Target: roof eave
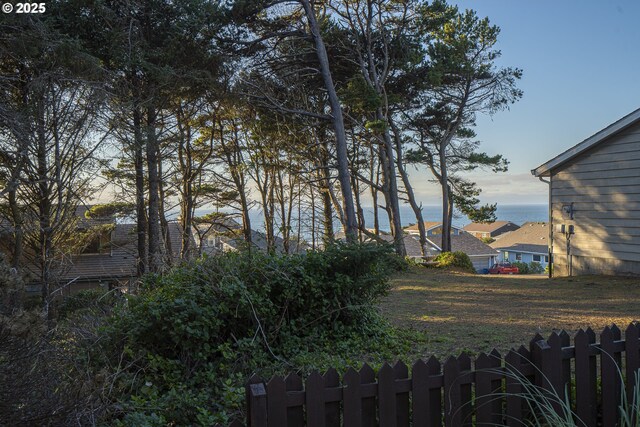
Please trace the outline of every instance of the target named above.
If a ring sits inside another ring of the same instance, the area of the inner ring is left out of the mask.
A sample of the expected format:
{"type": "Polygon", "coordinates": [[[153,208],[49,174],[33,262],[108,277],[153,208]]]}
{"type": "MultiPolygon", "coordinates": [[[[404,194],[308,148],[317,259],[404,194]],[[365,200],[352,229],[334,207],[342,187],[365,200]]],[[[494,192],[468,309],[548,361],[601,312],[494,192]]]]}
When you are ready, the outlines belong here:
{"type": "Polygon", "coordinates": [[[629,114],[586,139],[545,163],[532,170],[531,173],[537,177],[545,177],[549,176],[552,170],[572,159],[587,150],[593,147],[609,137],[640,121],[640,108],[629,114]]]}

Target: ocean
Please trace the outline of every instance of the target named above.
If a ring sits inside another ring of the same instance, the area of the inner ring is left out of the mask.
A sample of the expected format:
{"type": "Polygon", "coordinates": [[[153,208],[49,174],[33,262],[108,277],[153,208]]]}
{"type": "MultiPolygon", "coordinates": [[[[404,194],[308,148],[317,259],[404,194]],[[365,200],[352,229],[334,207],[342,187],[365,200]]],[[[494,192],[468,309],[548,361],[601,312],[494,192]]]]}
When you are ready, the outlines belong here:
{"type": "MultiPolygon", "coordinates": [[[[526,222],[544,222],[548,221],[548,204],[514,205],[498,205],[496,213],[498,221],[510,221],[518,225],[521,225],[526,222]]],[[[431,205],[423,206],[423,219],[426,221],[435,221],[440,222],[442,218],[442,210],[441,206],[431,205]]],[[[401,219],[403,226],[417,223],[412,209],[408,206],[400,206],[401,219]]],[[[466,216],[459,212],[454,212],[453,225],[463,227],[471,222],[466,216]]],[[[380,210],[379,216],[380,222],[380,228],[383,230],[389,230],[389,224],[386,212],[380,210]]],[[[373,224],[373,208],[362,208],[365,212],[365,222],[368,224],[373,224]]]]}
{"type": "MultiPolygon", "coordinates": [[[[548,204],[498,204],[497,211],[497,220],[506,221],[510,221],[516,224],[521,225],[526,222],[544,222],[548,221],[548,204]]],[[[433,205],[423,206],[423,219],[426,221],[441,221],[441,206],[433,205]]],[[[406,205],[402,205],[400,209],[402,225],[406,226],[417,223],[412,209],[406,205]]],[[[251,213],[252,228],[259,231],[264,231],[264,222],[261,211],[253,209],[251,213]]],[[[453,225],[463,227],[471,222],[467,217],[459,212],[454,212],[453,225]]],[[[379,213],[380,229],[384,231],[390,231],[388,218],[385,211],[380,208],[379,213]]],[[[373,207],[363,207],[366,226],[373,228],[373,207]]],[[[338,231],[341,225],[336,221],[335,227],[338,231]]],[[[310,221],[303,220],[303,223],[309,223],[310,221]]]]}

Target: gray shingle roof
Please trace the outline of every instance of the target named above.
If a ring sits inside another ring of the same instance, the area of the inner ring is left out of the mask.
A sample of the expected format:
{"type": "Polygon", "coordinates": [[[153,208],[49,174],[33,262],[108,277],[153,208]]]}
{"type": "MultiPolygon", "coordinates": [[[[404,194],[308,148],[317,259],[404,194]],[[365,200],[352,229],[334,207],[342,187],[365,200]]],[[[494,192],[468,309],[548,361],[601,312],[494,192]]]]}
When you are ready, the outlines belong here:
{"type": "Polygon", "coordinates": [[[462,231],[459,235],[451,235],[451,248],[453,252],[459,251],[465,253],[469,256],[490,255],[495,255],[499,252],[472,235],[462,231]]]}
{"type": "Polygon", "coordinates": [[[529,222],[522,225],[520,229],[501,235],[502,236],[490,245],[492,248],[500,250],[530,252],[544,254],[548,254],[548,242],[549,228],[547,223],[542,222],[538,223],[534,222],[529,222]]]}
{"type": "MultiPolygon", "coordinates": [[[[407,254],[407,256],[412,257],[423,257],[419,240],[415,236],[411,235],[405,235],[403,240],[404,240],[405,247],[407,254]]],[[[388,242],[393,243],[393,237],[389,234],[380,234],[380,238],[388,242]]]]}
{"type": "MultiPolygon", "coordinates": [[[[469,256],[492,255],[497,255],[498,252],[475,237],[462,231],[459,235],[451,235],[451,239],[452,251],[460,251],[465,253],[469,256]]],[[[422,255],[420,248],[420,244],[418,236],[410,235],[405,235],[404,239],[407,256],[416,257],[421,257],[422,255]]],[[[430,246],[427,250],[435,255],[440,252],[440,242],[428,237],[427,241],[430,246]]],[[[389,235],[381,235],[380,237],[386,241],[392,242],[393,238],[389,235]]]]}
{"type": "Polygon", "coordinates": [[[509,224],[513,224],[509,221],[496,221],[492,223],[471,223],[463,227],[464,230],[470,232],[492,232],[497,230],[509,224]]]}

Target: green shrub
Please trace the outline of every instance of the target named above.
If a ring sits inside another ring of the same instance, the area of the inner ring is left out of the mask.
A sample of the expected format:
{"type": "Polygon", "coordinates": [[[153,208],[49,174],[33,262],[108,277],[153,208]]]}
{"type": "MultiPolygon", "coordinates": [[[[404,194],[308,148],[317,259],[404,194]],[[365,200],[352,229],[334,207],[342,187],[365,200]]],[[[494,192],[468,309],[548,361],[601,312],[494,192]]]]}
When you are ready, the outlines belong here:
{"type": "Polygon", "coordinates": [[[259,370],[262,376],[295,368],[318,367],[329,357],[336,364],[337,351],[345,364],[351,354],[361,356],[366,349],[372,350],[386,339],[387,331],[374,303],[389,290],[388,278],[391,272],[404,263],[393,254],[389,245],[363,244],[336,244],[321,252],[287,256],[250,252],[229,253],[203,259],[175,269],[165,276],[149,278],[138,296],[130,297],[127,305],[120,306],[106,330],[103,353],[108,360],[120,359],[122,366],[130,366],[122,371],[112,393],[122,409],[123,417],[116,416],[120,425],[136,425],[143,420],[150,425],[208,425],[227,420],[243,408],[244,383],[250,374],[259,370]]]}
{"type": "Polygon", "coordinates": [[[518,267],[519,271],[519,274],[539,274],[543,273],[544,269],[542,267],[540,263],[534,262],[529,263],[517,262],[513,262],[512,265],[518,267]]]}
{"type": "Polygon", "coordinates": [[[100,289],[93,289],[89,290],[83,290],[71,296],[67,297],[61,302],[57,308],[57,317],[59,321],[65,319],[76,313],[89,312],[98,315],[104,315],[108,314],[117,302],[122,300],[122,297],[114,291],[107,291],[100,289]]]}
{"type": "Polygon", "coordinates": [[[458,251],[454,252],[444,252],[438,255],[434,260],[440,268],[450,268],[454,267],[470,272],[475,273],[476,271],[468,255],[463,252],[458,251]]]}

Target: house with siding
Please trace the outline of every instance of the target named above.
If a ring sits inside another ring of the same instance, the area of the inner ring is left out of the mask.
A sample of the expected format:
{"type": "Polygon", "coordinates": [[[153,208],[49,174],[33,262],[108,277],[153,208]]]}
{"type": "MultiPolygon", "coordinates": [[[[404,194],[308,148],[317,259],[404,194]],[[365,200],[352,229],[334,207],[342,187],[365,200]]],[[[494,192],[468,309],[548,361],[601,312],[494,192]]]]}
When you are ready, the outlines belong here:
{"type": "MultiPolygon", "coordinates": [[[[468,255],[473,265],[477,272],[482,272],[487,269],[496,262],[498,255],[497,251],[484,243],[479,239],[456,226],[451,226],[451,248],[452,252],[460,251],[468,255]]],[[[442,252],[440,245],[440,237],[442,233],[442,224],[439,222],[424,222],[427,236],[427,253],[434,254],[438,254],[442,252]]],[[[412,238],[419,241],[419,233],[417,224],[404,229],[409,235],[404,239],[412,238]]],[[[408,256],[415,256],[410,251],[409,247],[415,247],[415,245],[410,246],[405,243],[408,256]]],[[[419,244],[417,247],[419,252],[419,244]]]]}
{"type": "Polygon", "coordinates": [[[548,183],[550,211],[549,244],[554,276],[594,274],[640,275],[640,108],[533,170],[533,175],[548,183]]]}
{"type": "Polygon", "coordinates": [[[502,235],[499,239],[489,245],[499,252],[499,261],[531,263],[533,262],[538,263],[545,269],[548,264],[549,259],[548,252],[548,245],[549,227],[547,223],[541,222],[529,222],[524,224],[516,230],[502,235]]]}
{"type": "MultiPolygon", "coordinates": [[[[85,213],[91,206],[79,206],[75,213],[76,217],[75,231],[77,236],[82,236],[82,240],[86,240],[82,246],[56,260],[51,272],[52,283],[55,295],[70,295],[82,290],[101,288],[106,290],[116,288],[125,289],[138,280],[137,273],[138,254],[137,245],[137,228],[135,224],[117,222],[114,217],[94,218],[87,218],[85,213]]],[[[167,260],[177,261],[181,246],[181,227],[172,221],[168,225],[168,239],[162,239],[162,248],[166,255],[167,260]],[[170,250],[165,246],[171,246],[170,250]]],[[[39,293],[41,289],[40,272],[32,256],[25,256],[22,274],[26,277],[27,284],[25,290],[31,293],[39,293]]],[[[12,238],[12,226],[8,220],[0,221],[0,251],[7,255],[11,252],[12,238]]],[[[29,247],[25,247],[26,252],[32,251],[29,247]]]]}
{"type": "Polygon", "coordinates": [[[501,235],[518,229],[519,226],[509,221],[496,221],[492,223],[472,223],[463,227],[463,230],[472,235],[478,238],[496,238],[501,235]]]}

